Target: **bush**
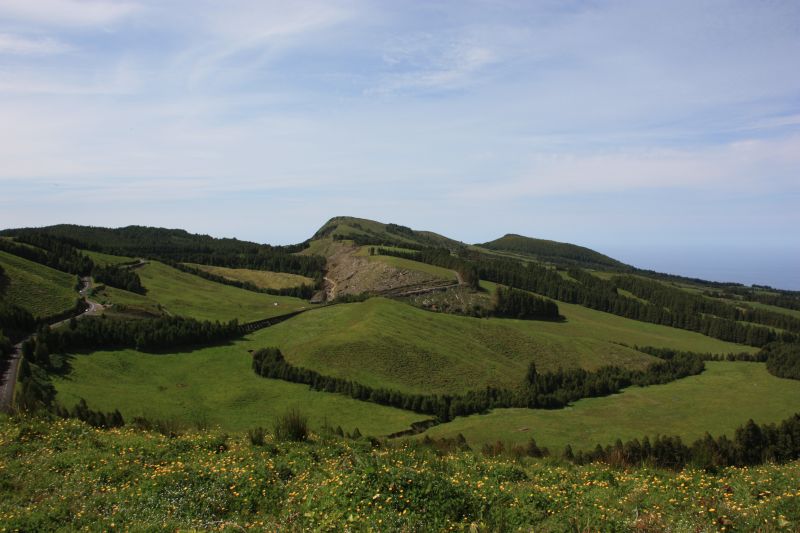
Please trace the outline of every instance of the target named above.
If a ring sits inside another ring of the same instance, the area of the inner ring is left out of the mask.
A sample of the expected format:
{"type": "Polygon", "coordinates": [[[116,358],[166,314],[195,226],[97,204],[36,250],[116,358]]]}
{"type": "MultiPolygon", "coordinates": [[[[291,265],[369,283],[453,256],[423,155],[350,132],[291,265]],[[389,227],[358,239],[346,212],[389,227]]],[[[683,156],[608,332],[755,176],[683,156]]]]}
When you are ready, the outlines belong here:
{"type": "Polygon", "coordinates": [[[279,416],[276,421],[274,427],[274,435],[276,440],[303,441],[307,440],[308,436],[308,417],[296,409],[289,409],[284,414],[279,416]]]}
{"type": "Polygon", "coordinates": [[[248,438],[251,444],[257,446],[263,446],[265,442],[265,438],[266,430],[262,427],[256,427],[247,431],[248,438]]]}

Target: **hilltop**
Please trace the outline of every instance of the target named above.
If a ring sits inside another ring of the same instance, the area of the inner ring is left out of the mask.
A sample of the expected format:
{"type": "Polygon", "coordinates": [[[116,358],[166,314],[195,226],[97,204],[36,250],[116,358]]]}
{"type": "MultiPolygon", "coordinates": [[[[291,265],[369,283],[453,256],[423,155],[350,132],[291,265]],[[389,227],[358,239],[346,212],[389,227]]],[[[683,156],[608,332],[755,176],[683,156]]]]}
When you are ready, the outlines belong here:
{"type": "Polygon", "coordinates": [[[551,263],[564,266],[580,266],[590,268],[610,269],[617,270],[630,269],[629,266],[617,260],[585,247],[549,240],[527,237],[515,234],[507,234],[503,237],[476,246],[499,252],[509,252],[514,255],[542,262],[551,263]]]}

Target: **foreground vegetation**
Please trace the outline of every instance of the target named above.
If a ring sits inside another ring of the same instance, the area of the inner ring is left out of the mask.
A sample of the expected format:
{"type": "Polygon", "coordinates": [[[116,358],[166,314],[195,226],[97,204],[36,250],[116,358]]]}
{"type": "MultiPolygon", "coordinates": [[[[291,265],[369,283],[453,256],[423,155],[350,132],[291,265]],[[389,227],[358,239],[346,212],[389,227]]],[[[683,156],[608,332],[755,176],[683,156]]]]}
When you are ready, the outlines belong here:
{"type": "Polygon", "coordinates": [[[9,530],[176,530],[180,529],[267,530],[437,530],[490,531],[534,528],[538,531],[717,531],[794,530],[800,523],[800,463],[724,469],[711,473],[689,469],[675,472],[643,467],[625,471],[598,464],[575,466],[551,460],[484,458],[466,450],[441,456],[426,448],[373,447],[367,440],[344,440],[328,434],[312,434],[307,442],[276,442],[271,434],[226,435],[217,430],[193,432],[173,438],[132,428],[98,430],[76,421],[49,422],[33,419],[0,419],[0,526],[9,530]]]}

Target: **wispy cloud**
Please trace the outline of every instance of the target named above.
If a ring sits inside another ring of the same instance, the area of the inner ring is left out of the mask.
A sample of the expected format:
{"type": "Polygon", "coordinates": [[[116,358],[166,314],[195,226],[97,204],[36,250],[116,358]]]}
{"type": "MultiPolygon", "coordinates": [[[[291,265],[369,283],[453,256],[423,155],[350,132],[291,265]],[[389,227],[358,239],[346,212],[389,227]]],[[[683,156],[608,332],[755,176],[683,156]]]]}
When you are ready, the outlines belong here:
{"type": "Polygon", "coordinates": [[[140,5],[134,2],[122,1],[92,0],[3,0],[0,4],[0,16],[7,20],[13,20],[51,26],[81,26],[85,27],[110,24],[131,15],[140,9],[140,5]]]}
{"type": "Polygon", "coordinates": [[[72,46],[50,37],[34,38],[5,33],[0,33],[0,55],[4,54],[21,55],[34,55],[32,56],[59,54],[73,50],[72,46]]]}

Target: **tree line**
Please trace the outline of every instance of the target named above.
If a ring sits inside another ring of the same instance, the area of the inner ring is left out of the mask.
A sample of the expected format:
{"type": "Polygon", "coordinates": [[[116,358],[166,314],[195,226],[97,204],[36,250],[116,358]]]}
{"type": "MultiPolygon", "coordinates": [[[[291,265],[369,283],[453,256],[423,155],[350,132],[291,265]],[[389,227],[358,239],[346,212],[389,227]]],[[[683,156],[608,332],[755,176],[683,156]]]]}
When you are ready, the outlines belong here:
{"type": "Polygon", "coordinates": [[[97,282],[139,294],[146,294],[146,288],[142,285],[138,274],[130,268],[125,268],[113,265],[109,265],[102,267],[96,265],[92,270],[92,276],[97,282]]]}
{"type": "Polygon", "coordinates": [[[476,265],[457,256],[452,255],[449,250],[441,248],[426,248],[411,252],[381,247],[370,249],[374,250],[373,254],[392,256],[407,259],[437,266],[451,270],[456,271],[464,284],[474,290],[480,290],[479,282],[480,280],[479,273],[476,265]]]}
{"type": "Polygon", "coordinates": [[[177,349],[215,344],[228,341],[241,335],[241,329],[236,319],[226,323],[203,321],[181,317],[164,317],[136,320],[111,319],[102,317],[86,317],[81,320],[72,319],[67,327],[55,330],[43,325],[34,337],[24,342],[22,346],[23,356],[40,366],[48,367],[50,354],[84,350],[132,348],[143,352],[160,352],[177,349]]]}
{"type": "Polygon", "coordinates": [[[800,310],[800,292],[796,291],[781,290],[770,287],[765,287],[754,285],[753,287],[731,286],[727,286],[720,290],[704,291],[704,295],[715,298],[722,298],[734,300],[740,298],[746,300],[794,310],[800,310]]]}
{"type": "Polygon", "coordinates": [[[715,438],[708,434],[687,446],[678,436],[657,436],[652,440],[646,436],[641,440],[635,439],[624,442],[618,439],[614,445],[603,447],[598,444],[593,451],[573,453],[572,447],[568,445],[563,453],[563,458],[579,464],[602,462],[621,467],[638,467],[644,465],[678,470],[688,465],[713,471],[730,466],[751,466],[769,462],[785,463],[800,458],[800,413],[778,423],[757,425],[751,418],[745,425],[736,428],[733,440],[724,435],[715,438]]]}
{"type": "Polygon", "coordinates": [[[767,370],[772,374],[779,377],[800,380],[800,343],[774,343],[764,347],[762,351],[765,356],[767,370]]]}
{"type": "Polygon", "coordinates": [[[490,409],[503,407],[540,408],[556,409],[582,398],[601,396],[615,393],[631,385],[643,386],[664,383],[702,372],[705,367],[701,359],[692,355],[677,355],[651,365],[646,370],[630,370],[608,365],[593,372],[582,369],[571,369],[545,373],[537,373],[532,362],[524,381],[516,390],[490,387],[460,395],[420,395],[364,385],[347,379],[323,375],[313,370],[297,367],[286,361],[280,349],[272,347],[255,351],[252,356],[252,368],[255,373],[263,377],[305,384],[316,390],[347,395],[353,398],[434,416],[441,422],[449,421],[456,417],[485,412],[490,409]]]}
{"type": "Polygon", "coordinates": [[[712,315],[719,318],[756,323],[781,329],[794,333],[800,333],[800,319],[784,313],[750,307],[745,304],[739,304],[735,305],[698,294],[693,294],[678,288],[671,287],[659,282],[632,276],[615,276],[609,282],[618,289],[624,289],[654,305],[678,311],[683,314],[697,314],[712,315]]]}
{"type": "Polygon", "coordinates": [[[536,296],[528,292],[515,289],[498,286],[494,295],[493,310],[493,314],[500,317],[523,319],[554,320],[561,318],[557,304],[551,300],[536,296]]]}
{"type": "Polygon", "coordinates": [[[232,239],[219,239],[204,235],[191,234],[183,230],[133,226],[113,229],[71,225],[59,225],[45,228],[23,228],[1,231],[0,235],[9,235],[19,239],[34,239],[43,237],[77,248],[113,254],[141,257],[168,262],[205,264],[209,265],[293,273],[313,278],[320,276],[325,267],[326,259],[320,256],[295,255],[296,247],[279,247],[232,239]]]}

